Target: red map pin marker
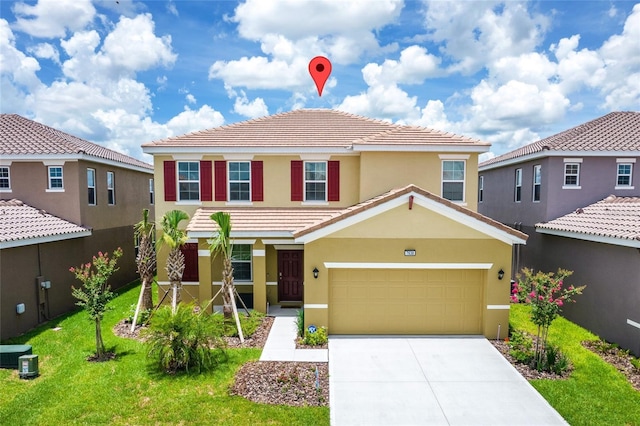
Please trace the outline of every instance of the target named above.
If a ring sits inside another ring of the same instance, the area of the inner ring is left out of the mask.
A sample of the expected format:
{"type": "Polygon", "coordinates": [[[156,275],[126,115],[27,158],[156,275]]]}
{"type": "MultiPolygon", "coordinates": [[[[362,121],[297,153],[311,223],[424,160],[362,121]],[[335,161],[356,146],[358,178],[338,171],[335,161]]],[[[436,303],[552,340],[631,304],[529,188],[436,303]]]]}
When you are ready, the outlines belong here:
{"type": "Polygon", "coordinates": [[[317,56],[310,61],[309,66],[309,72],[316,85],[318,92],[319,96],[321,96],[325,84],[329,77],[332,70],[332,66],[330,61],[325,57],[321,56],[317,56]]]}

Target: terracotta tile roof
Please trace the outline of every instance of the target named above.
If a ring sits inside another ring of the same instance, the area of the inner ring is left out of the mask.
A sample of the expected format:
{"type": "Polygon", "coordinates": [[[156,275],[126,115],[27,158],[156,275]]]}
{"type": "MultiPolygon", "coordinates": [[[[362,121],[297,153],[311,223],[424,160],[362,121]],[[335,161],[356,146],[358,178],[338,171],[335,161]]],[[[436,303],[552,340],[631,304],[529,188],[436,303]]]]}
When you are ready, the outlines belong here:
{"type": "Polygon", "coordinates": [[[71,155],[84,154],[88,156],[152,170],[153,166],[144,162],[93,143],[15,114],[0,114],[0,155],[37,155],[52,154],[71,155]]]}
{"type": "Polygon", "coordinates": [[[393,190],[386,193],[350,207],[337,209],[308,207],[294,208],[262,208],[242,207],[221,209],[215,208],[200,208],[195,212],[186,229],[188,233],[199,232],[212,233],[218,228],[209,216],[216,211],[224,211],[230,213],[234,233],[251,234],[279,233],[298,238],[382,204],[393,199],[414,192],[502,231],[518,239],[526,240],[529,236],[471,210],[467,209],[413,185],[402,188],[393,190]]]}
{"type": "Polygon", "coordinates": [[[71,238],[75,236],[85,236],[90,230],[52,215],[44,211],[28,205],[17,199],[0,200],[0,243],[4,243],[17,242],[23,240],[27,245],[29,240],[48,237],[59,237],[51,240],[71,238]]]}
{"type": "Polygon", "coordinates": [[[421,188],[414,185],[409,185],[402,188],[392,190],[386,193],[350,207],[343,210],[337,215],[327,218],[320,222],[313,224],[294,232],[294,237],[298,238],[313,232],[327,226],[338,222],[399,197],[411,193],[419,194],[424,197],[441,204],[447,207],[493,227],[519,239],[525,240],[529,237],[521,232],[507,226],[490,218],[433,194],[421,188]]]}
{"type": "Polygon", "coordinates": [[[297,147],[350,148],[356,143],[362,145],[400,143],[425,144],[440,144],[461,143],[471,145],[490,145],[464,137],[429,129],[410,126],[404,126],[329,109],[302,109],[246,121],[143,144],[142,147],[186,147],[197,146],[234,147],[297,147]]]}
{"type": "Polygon", "coordinates": [[[566,232],[590,236],[611,238],[636,242],[640,248],[640,197],[618,197],[611,195],[605,199],[548,222],[536,224],[536,230],[545,230],[566,232]]]}
{"type": "Polygon", "coordinates": [[[197,209],[186,228],[187,232],[208,232],[212,233],[217,229],[217,225],[210,218],[211,214],[218,211],[224,211],[231,215],[233,233],[244,233],[249,232],[262,233],[269,232],[292,233],[296,230],[318,222],[326,218],[339,214],[344,209],[317,208],[260,208],[244,207],[223,208],[203,207],[197,209]]]}
{"type": "Polygon", "coordinates": [[[478,167],[483,167],[545,151],[591,151],[614,152],[640,152],[640,112],[612,112],[603,116],[575,127],[522,147],[510,152],[481,163],[478,167]]]}

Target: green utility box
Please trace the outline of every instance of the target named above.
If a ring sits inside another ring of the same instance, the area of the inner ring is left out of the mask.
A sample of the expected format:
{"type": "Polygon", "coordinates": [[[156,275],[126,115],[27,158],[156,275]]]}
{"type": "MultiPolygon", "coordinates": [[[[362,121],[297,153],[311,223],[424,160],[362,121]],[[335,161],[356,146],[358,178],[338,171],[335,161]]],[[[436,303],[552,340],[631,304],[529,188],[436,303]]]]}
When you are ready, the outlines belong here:
{"type": "Polygon", "coordinates": [[[18,361],[20,356],[32,354],[32,345],[0,345],[0,368],[19,369],[18,361]]]}
{"type": "Polygon", "coordinates": [[[38,365],[38,355],[24,355],[19,357],[19,377],[23,379],[33,378],[39,376],[38,365]]]}

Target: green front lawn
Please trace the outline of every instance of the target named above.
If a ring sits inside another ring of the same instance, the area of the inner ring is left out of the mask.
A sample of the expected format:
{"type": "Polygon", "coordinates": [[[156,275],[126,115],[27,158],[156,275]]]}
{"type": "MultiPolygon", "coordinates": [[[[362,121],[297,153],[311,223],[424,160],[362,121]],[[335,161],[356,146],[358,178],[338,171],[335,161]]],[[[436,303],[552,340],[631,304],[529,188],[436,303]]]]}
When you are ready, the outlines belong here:
{"type": "MultiPolygon", "coordinates": [[[[640,392],[634,390],[624,376],[598,356],[581,345],[582,340],[597,340],[596,336],[562,317],[558,317],[551,326],[549,334],[549,341],[558,346],[569,357],[575,369],[567,380],[534,380],[530,382],[542,395],[565,419],[570,425],[640,425],[640,392]]],[[[511,305],[510,322],[512,327],[535,334],[537,329],[529,320],[529,307],[525,305],[511,305]]]]}
{"type": "Polygon", "coordinates": [[[96,350],[92,324],[83,311],[64,316],[8,343],[25,343],[33,346],[33,353],[39,355],[40,377],[32,380],[20,380],[16,370],[0,369],[0,417],[2,424],[23,425],[94,424],[223,424],[227,425],[265,424],[310,425],[329,424],[329,409],[325,407],[299,408],[256,404],[239,397],[228,395],[228,390],[239,367],[246,362],[260,357],[260,349],[228,349],[229,361],[210,373],[190,376],[185,375],[167,376],[149,369],[144,345],[139,342],[114,336],[111,329],[119,321],[129,315],[131,305],[136,303],[139,291],[139,285],[127,289],[112,302],[113,310],[107,313],[102,330],[107,349],[115,348],[117,360],[101,363],[90,363],[84,359],[96,350]]]}

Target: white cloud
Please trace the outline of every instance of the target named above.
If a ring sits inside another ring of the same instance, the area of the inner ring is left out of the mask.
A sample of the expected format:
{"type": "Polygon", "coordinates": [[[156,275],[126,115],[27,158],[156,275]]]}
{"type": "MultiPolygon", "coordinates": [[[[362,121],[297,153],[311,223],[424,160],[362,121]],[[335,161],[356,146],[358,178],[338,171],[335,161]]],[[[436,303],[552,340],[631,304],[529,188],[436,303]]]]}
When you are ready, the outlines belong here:
{"type": "Polygon", "coordinates": [[[177,17],[179,16],[179,13],[176,7],[176,4],[171,0],[169,0],[169,1],[166,6],[167,11],[171,14],[177,17]]]}
{"type": "Polygon", "coordinates": [[[263,99],[258,97],[252,101],[249,101],[244,91],[241,91],[241,96],[237,96],[234,103],[234,112],[240,115],[250,118],[256,118],[268,115],[269,114],[267,106],[263,99]]]}
{"type": "Polygon", "coordinates": [[[370,86],[366,92],[353,96],[346,96],[342,102],[336,108],[347,112],[382,119],[392,120],[400,117],[404,120],[411,120],[417,118],[419,111],[416,105],[417,101],[417,97],[409,95],[395,84],[385,86],[379,85],[370,86]]]}
{"type": "Polygon", "coordinates": [[[312,86],[313,82],[308,76],[308,62],[301,58],[294,60],[292,64],[281,60],[270,60],[265,57],[243,57],[239,60],[227,61],[217,61],[209,68],[209,79],[219,78],[225,82],[225,86],[238,87],[245,87],[249,89],[297,89],[305,85],[312,86]]]}
{"type": "Polygon", "coordinates": [[[185,97],[188,103],[191,104],[196,104],[197,102],[197,101],[194,95],[190,93],[188,93],[185,97]]]}
{"type": "MultiPolygon", "coordinates": [[[[13,84],[21,86],[30,90],[34,90],[41,84],[36,74],[40,67],[38,62],[35,58],[27,56],[15,47],[15,37],[6,20],[0,18],[0,77],[8,84],[13,84]]],[[[8,102],[4,97],[4,89],[3,92],[3,103],[8,102]]],[[[23,89],[16,87],[19,92],[23,89]]]]}
{"type": "Polygon", "coordinates": [[[47,43],[40,43],[36,45],[28,48],[27,47],[27,52],[32,54],[38,58],[45,59],[49,59],[56,63],[56,64],[60,65],[60,58],[59,53],[56,47],[51,44],[47,43]]]}
{"type": "Polygon", "coordinates": [[[204,105],[198,110],[191,110],[185,106],[185,110],[168,121],[166,125],[173,135],[178,135],[200,130],[221,126],[224,122],[224,118],[222,114],[208,105],[204,105]]]}
{"type": "Polygon", "coordinates": [[[15,29],[36,37],[52,38],[57,37],[65,37],[67,30],[76,31],[83,29],[86,25],[92,21],[97,13],[90,0],[39,0],[36,4],[32,6],[22,2],[14,4],[13,11],[17,18],[14,25],[15,29]]]}
{"type": "Polygon", "coordinates": [[[414,45],[408,47],[401,52],[399,61],[388,59],[384,61],[382,65],[378,65],[374,63],[370,63],[365,66],[362,71],[365,82],[369,85],[397,83],[403,84],[420,84],[427,78],[436,76],[440,74],[438,67],[441,59],[433,55],[429,54],[425,48],[414,45]]]}

